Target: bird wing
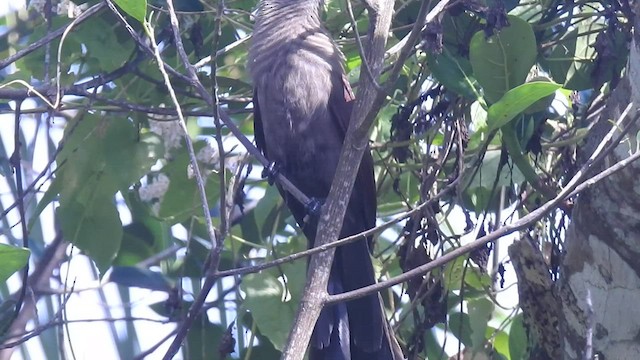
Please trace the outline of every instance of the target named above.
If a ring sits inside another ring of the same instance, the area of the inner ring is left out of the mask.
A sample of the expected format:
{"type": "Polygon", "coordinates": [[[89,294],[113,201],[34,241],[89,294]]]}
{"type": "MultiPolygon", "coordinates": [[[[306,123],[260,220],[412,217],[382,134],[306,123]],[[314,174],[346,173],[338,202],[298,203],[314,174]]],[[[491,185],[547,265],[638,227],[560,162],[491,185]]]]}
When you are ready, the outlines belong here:
{"type": "Polygon", "coordinates": [[[268,158],[264,133],[261,116],[257,89],[254,88],[253,95],[253,104],[254,126],[254,139],[256,143],[257,148],[268,158]]]}

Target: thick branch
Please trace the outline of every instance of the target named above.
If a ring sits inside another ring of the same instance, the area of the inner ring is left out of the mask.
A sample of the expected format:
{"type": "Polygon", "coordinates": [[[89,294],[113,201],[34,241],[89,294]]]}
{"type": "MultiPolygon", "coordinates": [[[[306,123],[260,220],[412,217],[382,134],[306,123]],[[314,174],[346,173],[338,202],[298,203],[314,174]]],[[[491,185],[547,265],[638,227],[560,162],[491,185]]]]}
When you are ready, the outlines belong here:
{"type": "MultiPolygon", "coordinates": [[[[367,147],[368,133],[376,113],[370,110],[380,107],[385,95],[377,90],[372,78],[363,72],[360,78],[361,83],[342,151],[333,184],[319,222],[318,231],[315,241],[315,246],[322,246],[336,240],[339,235],[358,168],[355,164],[359,164],[367,147]]],[[[332,264],[335,248],[312,256],[309,266],[309,276],[293,327],[283,353],[283,359],[291,360],[303,358],[309,343],[313,329],[327,296],[326,290],[331,267],[325,264],[332,264]]],[[[380,0],[371,4],[369,10],[370,17],[369,40],[366,57],[369,62],[369,68],[374,78],[378,77],[382,69],[384,52],[393,12],[393,0],[380,0]]]]}

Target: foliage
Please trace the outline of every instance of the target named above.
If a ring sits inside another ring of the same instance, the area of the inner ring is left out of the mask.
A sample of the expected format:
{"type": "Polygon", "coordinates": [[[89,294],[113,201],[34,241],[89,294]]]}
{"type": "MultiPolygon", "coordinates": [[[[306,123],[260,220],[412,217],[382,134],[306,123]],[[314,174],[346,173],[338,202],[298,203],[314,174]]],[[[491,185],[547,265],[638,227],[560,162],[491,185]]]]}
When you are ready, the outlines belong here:
{"type": "MultiPolygon", "coordinates": [[[[104,284],[118,284],[117,297],[124,302],[138,287],[162,294],[163,300],[152,305],[128,303],[129,342],[115,341],[120,358],[131,358],[131,351],[145,355],[140,338],[150,337],[160,345],[164,340],[130,325],[140,306],[154,311],[154,318],[178,325],[200,292],[214,253],[188,147],[178,124],[177,109],[147,44],[146,26],[152,29],[192,140],[217,237],[224,238],[217,272],[250,266],[299,252],[307,246],[276,190],[261,179],[259,165],[247,165],[246,151],[227,127],[215,128],[210,108],[189,78],[180,60],[165,1],[116,0],[119,16],[99,0],[79,0],[48,12],[40,2],[8,12],[0,20],[0,113],[2,124],[0,167],[11,202],[3,201],[0,278],[6,279],[30,261],[44,278],[32,283],[34,296],[42,305],[39,325],[55,321],[68,301],[81,296],[64,270],[86,255],[92,262],[87,271],[104,284]],[[77,23],[66,14],[79,15],[91,7],[96,13],[77,23]],[[65,294],[62,300],[47,289],[50,277],[52,286],[65,294]],[[20,52],[43,39],[48,39],[33,52],[20,52]],[[28,234],[15,225],[28,221],[28,234]],[[52,36],[56,28],[72,31],[52,36]],[[69,251],[51,251],[71,244],[69,251]],[[16,116],[14,135],[9,125],[16,116]]],[[[575,170],[575,153],[589,127],[585,110],[591,98],[616,86],[626,60],[629,26],[627,9],[617,2],[507,1],[458,1],[421,30],[419,46],[405,60],[391,49],[386,63],[404,62],[400,78],[392,84],[371,135],[377,175],[379,218],[399,221],[378,236],[374,253],[381,280],[393,277],[429,262],[501,225],[507,218],[527,214],[555,195],[575,170]],[[438,201],[407,217],[404,213],[434,198],[438,201]]],[[[522,359],[527,350],[527,335],[515,302],[502,306],[506,259],[491,250],[496,244],[464,256],[430,273],[382,293],[401,344],[409,358],[443,359],[464,349],[494,359],[522,359]],[[436,335],[444,333],[461,347],[442,346],[436,335]]],[[[219,279],[193,324],[184,347],[185,358],[224,358],[231,348],[240,358],[275,359],[283,347],[304,285],[304,259],[261,271],[219,279]]],[[[202,84],[217,95],[221,108],[247,137],[252,138],[251,90],[246,63],[255,0],[225,1],[223,14],[214,1],[176,0],[182,42],[202,84]],[[214,54],[214,64],[202,59],[214,54]]],[[[362,64],[353,27],[341,0],[325,2],[324,22],[344,52],[350,80],[356,81],[362,64]]],[[[528,230],[544,249],[551,273],[555,272],[567,215],[560,209],[528,230]]],[[[409,35],[423,1],[397,2],[389,49],[409,35]]],[[[0,339],[8,342],[19,287],[14,280],[1,286],[0,339]]],[[[21,347],[40,340],[51,358],[57,354],[57,325],[51,325],[21,347]]],[[[367,14],[362,3],[353,3],[359,33],[366,32],[367,14]]],[[[95,292],[112,298],[114,290],[102,287],[95,292]]],[[[75,340],[64,329],[69,348],[75,340]]]]}

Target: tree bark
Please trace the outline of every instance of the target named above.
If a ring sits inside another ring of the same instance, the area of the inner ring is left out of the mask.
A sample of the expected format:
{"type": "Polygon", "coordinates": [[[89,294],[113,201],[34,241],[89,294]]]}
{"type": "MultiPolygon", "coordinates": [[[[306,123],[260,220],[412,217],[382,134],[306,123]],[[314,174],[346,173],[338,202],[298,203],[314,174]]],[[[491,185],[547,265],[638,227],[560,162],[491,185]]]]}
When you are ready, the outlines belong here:
{"type": "MultiPolygon", "coordinates": [[[[572,214],[572,222],[568,230],[565,245],[566,255],[563,262],[558,290],[562,301],[562,315],[561,324],[564,343],[564,359],[587,359],[599,354],[606,359],[636,359],[640,351],[640,309],[637,305],[637,300],[640,296],[640,183],[636,185],[640,172],[640,162],[636,162],[579,196],[572,214]]],[[[626,74],[612,94],[594,129],[595,135],[581,150],[588,155],[611,127],[611,120],[615,121],[629,104],[633,102],[630,119],[635,118],[640,100],[640,86],[638,82],[640,71],[640,37],[637,18],[635,27],[626,74]]],[[[601,169],[637,151],[636,135],[640,127],[636,120],[631,126],[627,136],[603,162],[601,169]]],[[[640,5],[635,4],[635,14],[640,9],[640,5]]]]}

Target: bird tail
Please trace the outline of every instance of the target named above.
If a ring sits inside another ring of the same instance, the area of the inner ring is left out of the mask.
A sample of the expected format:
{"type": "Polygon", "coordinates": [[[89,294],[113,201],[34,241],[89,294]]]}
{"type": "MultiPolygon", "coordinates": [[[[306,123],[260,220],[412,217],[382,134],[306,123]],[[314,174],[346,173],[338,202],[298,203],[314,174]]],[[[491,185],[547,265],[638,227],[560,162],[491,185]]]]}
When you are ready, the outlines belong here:
{"type": "MultiPolygon", "coordinates": [[[[375,293],[348,302],[329,305],[323,309],[317,322],[312,336],[309,360],[401,360],[405,357],[386,319],[382,302],[379,294],[375,293]]],[[[338,249],[333,264],[328,286],[328,293],[335,294],[357,289],[375,282],[367,244],[364,240],[346,245],[338,249]],[[353,265],[358,265],[359,269],[350,269],[353,265]],[[357,257],[366,256],[366,261],[357,257]]]]}

